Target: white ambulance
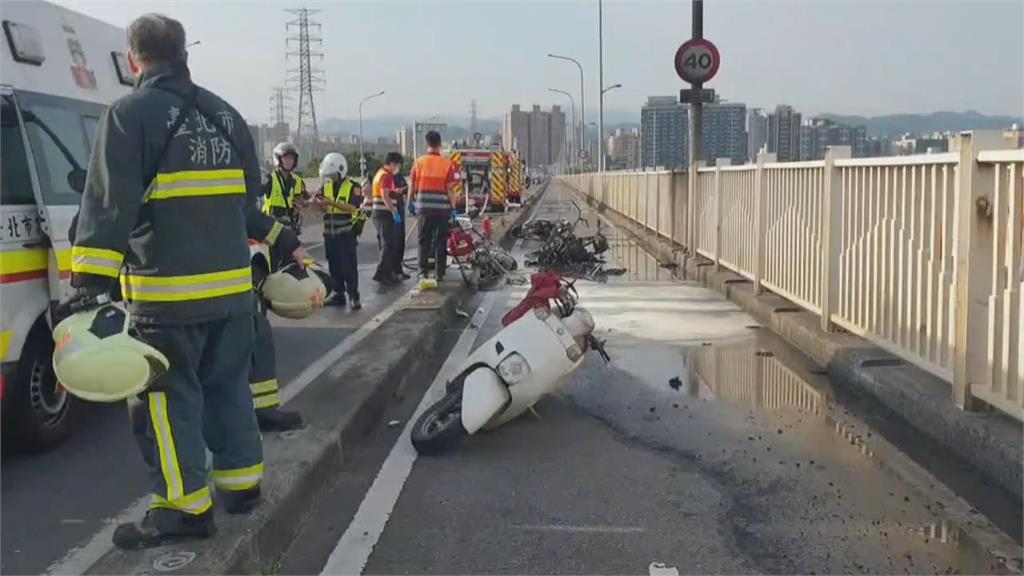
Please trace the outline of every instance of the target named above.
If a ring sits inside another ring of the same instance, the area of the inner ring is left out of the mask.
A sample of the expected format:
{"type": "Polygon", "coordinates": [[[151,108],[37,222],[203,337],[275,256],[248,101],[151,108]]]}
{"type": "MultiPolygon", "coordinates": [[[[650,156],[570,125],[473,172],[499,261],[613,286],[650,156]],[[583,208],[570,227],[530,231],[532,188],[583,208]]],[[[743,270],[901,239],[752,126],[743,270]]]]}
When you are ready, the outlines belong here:
{"type": "Polygon", "coordinates": [[[53,346],[49,311],[67,290],[70,271],[69,225],[78,208],[99,117],[108,104],[130,91],[133,82],[126,56],[125,30],[44,1],[28,2],[4,2],[0,10],[3,33],[0,67],[0,97],[2,101],[2,132],[0,136],[0,366],[0,392],[4,445],[21,450],[42,450],[56,445],[70,433],[75,409],[71,398],[55,379],[51,362],[53,346]]]}

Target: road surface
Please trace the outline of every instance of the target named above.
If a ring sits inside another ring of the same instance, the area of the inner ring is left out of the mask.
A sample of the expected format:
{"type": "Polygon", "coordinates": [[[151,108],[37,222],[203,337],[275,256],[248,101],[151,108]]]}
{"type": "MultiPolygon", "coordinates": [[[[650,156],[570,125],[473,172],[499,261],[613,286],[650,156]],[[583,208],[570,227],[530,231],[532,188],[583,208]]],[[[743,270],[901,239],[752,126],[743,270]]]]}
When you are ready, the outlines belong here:
{"type": "MultiPolygon", "coordinates": [[[[538,404],[536,416],[528,414],[497,430],[468,438],[445,456],[417,457],[401,427],[379,428],[319,508],[276,573],[340,573],[397,574],[705,573],[988,572],[998,568],[945,519],[935,494],[890,472],[895,463],[863,441],[873,433],[835,405],[833,387],[819,369],[714,291],[675,280],[654,259],[620,233],[611,230],[611,266],[624,265],[630,272],[605,284],[580,282],[581,304],[592,311],[613,358],[609,367],[592,354],[563,392],[538,404]]],[[[473,304],[488,315],[482,328],[465,327],[455,342],[444,342],[445,361],[436,373],[420,374],[413,385],[433,399],[467,353],[500,329],[500,315],[523,295],[524,287],[509,286],[479,296],[473,304]]],[[[553,184],[538,214],[547,217],[571,216],[568,191],[553,184]]],[[[390,414],[404,425],[412,418],[416,402],[412,398],[390,414]]],[[[519,259],[533,247],[527,243],[516,252],[519,259]]],[[[592,231],[598,216],[589,213],[592,231]]]]}
{"type": "MultiPolygon", "coordinates": [[[[85,542],[149,491],[142,462],[130,431],[126,409],[120,404],[112,405],[77,403],[78,430],[69,442],[46,454],[28,456],[4,453],[2,463],[3,514],[0,523],[2,538],[2,563],[0,569],[3,573],[40,573],[62,558],[68,550],[85,542]]],[[[346,309],[328,308],[316,312],[313,318],[298,322],[269,316],[274,327],[278,376],[287,396],[288,385],[297,375],[356,330],[366,320],[380,313],[405,292],[398,289],[379,295],[371,278],[377,262],[378,249],[372,222],[368,222],[359,246],[360,275],[363,309],[357,313],[346,309]]],[[[304,230],[303,241],[316,260],[325,262],[320,225],[304,230]]],[[[414,246],[409,245],[408,257],[416,253],[414,246]]]]}

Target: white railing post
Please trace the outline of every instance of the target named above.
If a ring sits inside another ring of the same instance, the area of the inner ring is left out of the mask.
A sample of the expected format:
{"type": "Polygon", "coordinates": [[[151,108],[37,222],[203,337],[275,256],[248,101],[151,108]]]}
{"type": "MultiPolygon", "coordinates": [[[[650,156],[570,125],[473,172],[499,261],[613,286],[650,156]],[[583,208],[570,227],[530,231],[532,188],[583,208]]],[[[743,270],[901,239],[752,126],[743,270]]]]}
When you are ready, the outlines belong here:
{"type": "Polygon", "coordinates": [[[721,271],[722,237],[723,197],[723,186],[722,169],[723,163],[729,160],[718,158],[715,163],[715,209],[714,213],[715,217],[714,257],[715,271],[721,271]]]}
{"type": "Polygon", "coordinates": [[[822,220],[823,274],[821,285],[821,329],[825,331],[833,331],[832,314],[838,307],[840,270],[839,263],[843,231],[842,204],[842,170],[834,164],[837,159],[852,158],[851,146],[829,146],[826,152],[824,170],[824,181],[821,216],[822,220]]]}
{"type": "Polygon", "coordinates": [[[755,247],[754,286],[757,294],[763,293],[762,281],[766,264],[765,260],[766,244],[766,223],[767,219],[766,200],[767,185],[764,179],[764,164],[777,161],[776,153],[759,152],[757,157],[755,177],[755,212],[754,219],[756,228],[755,235],[755,247]]]}
{"type": "Polygon", "coordinates": [[[955,264],[955,316],[953,378],[953,400],[958,407],[969,410],[978,407],[971,392],[972,385],[984,385],[990,372],[987,366],[987,312],[988,298],[991,292],[991,272],[993,235],[991,216],[984,210],[984,206],[991,206],[994,181],[981,178],[982,172],[976,159],[979,150],[1001,148],[1001,142],[992,135],[962,132],[959,139],[958,189],[956,193],[955,264]]]}
{"type": "Polygon", "coordinates": [[[686,231],[686,246],[689,258],[693,259],[697,258],[698,235],[697,230],[698,225],[696,215],[696,202],[698,186],[698,176],[697,165],[690,163],[687,168],[687,203],[688,207],[687,212],[687,217],[688,227],[686,231]]]}

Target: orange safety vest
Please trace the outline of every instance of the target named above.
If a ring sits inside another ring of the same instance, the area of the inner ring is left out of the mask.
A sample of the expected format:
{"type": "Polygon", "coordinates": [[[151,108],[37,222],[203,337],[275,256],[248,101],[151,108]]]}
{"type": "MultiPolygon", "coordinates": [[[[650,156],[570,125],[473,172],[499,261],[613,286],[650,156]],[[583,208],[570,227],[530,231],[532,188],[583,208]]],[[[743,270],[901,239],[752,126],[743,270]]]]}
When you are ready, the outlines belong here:
{"type": "Polygon", "coordinates": [[[416,160],[413,170],[413,197],[416,201],[418,210],[425,215],[447,215],[451,209],[447,188],[448,184],[453,177],[453,162],[437,153],[429,153],[416,160]]]}

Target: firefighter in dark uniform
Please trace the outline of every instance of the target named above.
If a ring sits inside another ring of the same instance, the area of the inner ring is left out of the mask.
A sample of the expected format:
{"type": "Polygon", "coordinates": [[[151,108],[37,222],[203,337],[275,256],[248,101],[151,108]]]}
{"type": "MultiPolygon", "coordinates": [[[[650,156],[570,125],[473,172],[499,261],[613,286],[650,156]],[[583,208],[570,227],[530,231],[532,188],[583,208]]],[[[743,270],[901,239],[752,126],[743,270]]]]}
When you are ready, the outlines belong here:
{"type": "Polygon", "coordinates": [[[129,405],[133,430],[151,474],[152,502],[143,520],[118,526],[112,539],[119,548],[132,549],[156,546],[172,540],[208,537],[215,533],[206,459],[207,448],[212,453],[213,479],[220,500],[229,513],[248,513],[258,504],[263,467],[262,446],[247,379],[253,348],[253,297],[247,238],[262,239],[302,263],[307,256],[293,233],[259,211],[260,175],[255,149],[244,119],[225,101],[192,83],[187,65],[184,30],[178,21],[158,15],[144,15],[129,25],[129,60],[137,76],[135,92],[112,103],[100,119],[83,197],[72,259],[72,294],[57,311],[73,310],[72,303],[93,301],[93,295],[107,293],[119,276],[123,295],[130,306],[133,335],[166,355],[170,369],[129,405]]]}
{"type": "Polygon", "coordinates": [[[286,225],[291,227],[296,233],[300,233],[300,211],[309,197],[303,178],[293,173],[298,164],[299,157],[298,150],[290,143],[284,142],[276,145],[273,151],[276,167],[263,182],[264,212],[286,225]]]}
{"type": "Polygon", "coordinates": [[[360,186],[348,176],[347,162],[343,155],[335,152],[325,155],[318,171],[323,180],[323,186],[317,193],[314,202],[324,210],[323,231],[325,250],[330,273],[335,285],[335,296],[325,304],[336,306],[346,306],[346,297],[352,310],[360,310],[361,306],[358,280],[357,237],[354,229],[357,219],[362,218],[359,208],[363,201],[360,186]]]}

